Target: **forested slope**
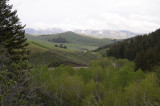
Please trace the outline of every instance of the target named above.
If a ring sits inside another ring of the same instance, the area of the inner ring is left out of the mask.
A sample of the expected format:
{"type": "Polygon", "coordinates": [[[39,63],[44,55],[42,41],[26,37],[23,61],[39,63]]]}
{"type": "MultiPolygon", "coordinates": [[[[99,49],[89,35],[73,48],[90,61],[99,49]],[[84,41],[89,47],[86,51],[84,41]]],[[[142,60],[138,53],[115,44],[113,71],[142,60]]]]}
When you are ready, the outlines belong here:
{"type": "Polygon", "coordinates": [[[149,34],[141,35],[139,35],[135,37],[113,44],[109,46],[109,49],[106,54],[108,55],[106,56],[112,56],[118,58],[124,58],[128,59],[132,61],[134,60],[136,64],[137,68],[142,68],[144,70],[149,70],[154,67],[154,66],[159,65],[160,59],[160,29],[156,30],[156,31],[149,34]]]}

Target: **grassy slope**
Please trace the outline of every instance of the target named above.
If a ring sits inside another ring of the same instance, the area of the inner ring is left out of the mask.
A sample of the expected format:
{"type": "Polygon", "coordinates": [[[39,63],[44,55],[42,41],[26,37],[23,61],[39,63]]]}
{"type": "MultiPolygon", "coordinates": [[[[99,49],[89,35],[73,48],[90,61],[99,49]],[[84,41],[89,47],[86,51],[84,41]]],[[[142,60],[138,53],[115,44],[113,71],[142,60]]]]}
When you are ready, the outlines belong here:
{"type": "MultiPolygon", "coordinates": [[[[97,49],[98,48],[97,44],[96,46],[91,45],[93,46],[90,45],[78,44],[66,43],[63,45],[67,46],[67,49],[77,51],[83,51],[84,49],[93,50],[97,49]]],[[[41,44],[45,45],[52,48],[53,47],[58,43],[56,43],[48,42],[47,38],[47,35],[45,35],[46,37],[41,37],[43,38],[39,37],[30,35],[27,34],[26,36],[29,41],[32,41],[37,42],[41,44]]]]}
{"type": "Polygon", "coordinates": [[[38,41],[34,40],[34,41],[29,40],[30,46],[29,44],[28,48],[31,52],[30,58],[30,62],[37,65],[39,64],[40,65],[45,65],[45,64],[49,66],[57,66],[61,64],[67,65],[78,66],[87,66],[90,62],[91,61],[97,58],[96,56],[90,53],[78,52],[72,51],[72,50],[57,48],[53,47],[49,45],[45,44],[46,43],[42,41],[38,41]]]}

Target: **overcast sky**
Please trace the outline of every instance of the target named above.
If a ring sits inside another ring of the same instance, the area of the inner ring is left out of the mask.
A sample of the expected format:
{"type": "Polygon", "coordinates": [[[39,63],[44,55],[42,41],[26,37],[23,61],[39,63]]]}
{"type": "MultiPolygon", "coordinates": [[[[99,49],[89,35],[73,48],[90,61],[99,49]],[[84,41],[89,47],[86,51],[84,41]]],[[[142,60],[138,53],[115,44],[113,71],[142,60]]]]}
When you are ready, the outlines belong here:
{"type": "Polygon", "coordinates": [[[115,30],[127,30],[140,33],[147,33],[155,30],[159,28],[160,28],[160,0],[10,0],[10,4],[14,4],[14,9],[18,10],[19,19],[20,17],[22,24],[26,24],[28,26],[26,27],[41,28],[62,28],[67,30],[80,29],[95,29],[100,30],[104,29],[115,30]]]}

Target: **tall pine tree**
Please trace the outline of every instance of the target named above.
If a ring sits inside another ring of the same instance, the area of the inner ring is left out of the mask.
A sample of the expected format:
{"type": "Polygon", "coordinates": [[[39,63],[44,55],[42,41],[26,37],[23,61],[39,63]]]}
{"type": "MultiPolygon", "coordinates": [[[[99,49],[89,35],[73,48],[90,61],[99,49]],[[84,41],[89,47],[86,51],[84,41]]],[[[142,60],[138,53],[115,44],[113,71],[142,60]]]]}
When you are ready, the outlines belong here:
{"type": "Polygon", "coordinates": [[[21,60],[26,60],[27,58],[27,54],[26,47],[28,44],[26,42],[25,34],[24,27],[26,27],[21,24],[17,15],[17,11],[16,10],[12,11],[12,5],[9,5],[8,0],[0,0],[0,45],[7,49],[8,54],[11,56],[11,60],[14,62],[17,62],[21,60]]]}
{"type": "Polygon", "coordinates": [[[27,70],[27,66],[26,61],[28,56],[26,55],[28,54],[26,48],[26,47],[28,44],[26,41],[24,27],[20,22],[20,21],[17,15],[17,11],[13,11],[12,9],[12,5],[9,5],[8,0],[0,0],[0,106],[11,106],[26,105],[27,101],[29,101],[29,99],[31,92],[30,93],[31,89],[29,87],[29,80],[25,80],[28,79],[29,79],[29,71],[27,70]]]}

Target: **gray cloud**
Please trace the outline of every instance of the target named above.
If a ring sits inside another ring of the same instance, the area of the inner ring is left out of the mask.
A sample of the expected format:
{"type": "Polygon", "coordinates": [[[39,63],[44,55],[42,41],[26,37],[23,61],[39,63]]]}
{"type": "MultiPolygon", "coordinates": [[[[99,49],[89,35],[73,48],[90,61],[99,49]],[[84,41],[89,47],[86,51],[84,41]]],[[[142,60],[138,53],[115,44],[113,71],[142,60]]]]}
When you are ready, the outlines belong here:
{"type": "Polygon", "coordinates": [[[14,5],[14,9],[18,9],[18,14],[22,22],[22,23],[27,25],[27,27],[45,28],[54,27],[58,27],[70,30],[75,29],[101,29],[122,30],[128,30],[140,33],[146,33],[154,30],[160,27],[160,13],[159,15],[160,8],[159,3],[160,5],[160,0],[11,0],[10,3],[14,5]]]}

